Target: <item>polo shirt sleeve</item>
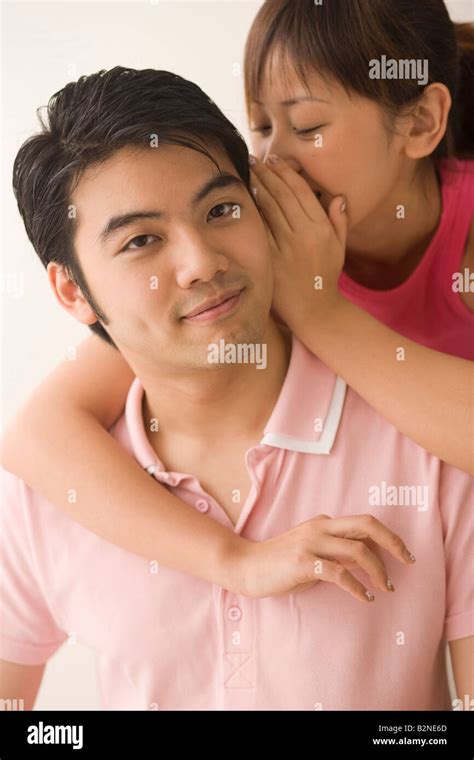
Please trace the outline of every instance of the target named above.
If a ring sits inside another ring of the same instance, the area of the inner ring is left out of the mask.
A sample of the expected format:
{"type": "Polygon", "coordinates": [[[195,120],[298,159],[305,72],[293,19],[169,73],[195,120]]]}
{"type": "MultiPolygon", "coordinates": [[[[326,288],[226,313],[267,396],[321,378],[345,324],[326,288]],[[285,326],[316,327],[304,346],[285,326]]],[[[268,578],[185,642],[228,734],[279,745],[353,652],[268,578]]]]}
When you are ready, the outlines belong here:
{"type": "Polygon", "coordinates": [[[474,635],[474,479],[469,475],[441,462],[439,501],[443,531],[446,571],[446,611],[444,631],[445,640],[450,641],[474,635]]]}
{"type": "Polygon", "coordinates": [[[31,524],[28,511],[35,508],[41,509],[41,505],[28,504],[28,494],[32,493],[21,479],[0,467],[2,497],[0,507],[0,659],[27,665],[44,664],[68,637],[66,632],[62,631],[53,617],[40,580],[35,553],[31,538],[31,524]]]}

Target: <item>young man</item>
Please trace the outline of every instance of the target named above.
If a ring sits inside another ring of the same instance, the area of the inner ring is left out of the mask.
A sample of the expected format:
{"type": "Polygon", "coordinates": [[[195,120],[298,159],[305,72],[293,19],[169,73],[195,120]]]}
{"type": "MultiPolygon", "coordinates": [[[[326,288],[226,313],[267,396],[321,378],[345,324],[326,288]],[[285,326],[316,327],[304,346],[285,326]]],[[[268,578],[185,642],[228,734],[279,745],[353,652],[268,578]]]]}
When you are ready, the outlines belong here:
{"type": "MultiPolygon", "coordinates": [[[[300,594],[253,599],[162,566],[156,567],[83,529],[15,476],[6,472],[0,549],[2,557],[0,676],[9,677],[10,698],[26,683],[32,705],[47,660],[71,634],[97,651],[104,709],[451,709],[444,664],[444,641],[456,642],[472,636],[470,565],[472,483],[470,477],[440,462],[397,432],[271,317],[272,268],[267,235],[249,189],[245,148],[224,117],[196,86],[166,72],[113,70],[69,84],[56,98],[50,130],[25,148],[15,183],[29,236],[48,271],[57,299],[71,314],[113,342],[136,374],[123,416],[110,431],[138,462],[188,504],[253,541],[265,540],[315,516],[316,496],[330,519],[349,519],[359,504],[394,532],[403,534],[418,560],[410,570],[390,556],[384,561],[397,594],[379,594],[376,605],[363,605],[331,584],[319,584],[300,594]],[[265,347],[265,367],[239,361],[228,347],[265,347]],[[60,152],[66,144],[76,152],[73,163],[60,152]],[[39,139],[48,153],[38,158],[39,139]],[[30,183],[35,174],[43,193],[30,183]]],[[[456,686],[461,694],[467,680],[462,676],[456,686]]],[[[353,541],[359,561],[363,544],[353,541]]]]}

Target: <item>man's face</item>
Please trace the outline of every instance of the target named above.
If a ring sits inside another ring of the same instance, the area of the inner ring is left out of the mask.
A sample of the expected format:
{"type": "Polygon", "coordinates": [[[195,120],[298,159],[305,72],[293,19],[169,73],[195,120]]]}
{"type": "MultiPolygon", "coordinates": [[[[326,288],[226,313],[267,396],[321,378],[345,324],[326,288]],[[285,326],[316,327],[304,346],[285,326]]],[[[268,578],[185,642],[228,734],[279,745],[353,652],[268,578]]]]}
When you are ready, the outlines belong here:
{"type": "Polygon", "coordinates": [[[71,198],[77,213],[76,253],[93,297],[109,320],[106,328],[118,348],[132,366],[157,366],[168,371],[198,368],[215,368],[216,364],[208,363],[208,345],[223,339],[227,342],[242,343],[260,342],[265,334],[272,297],[273,283],[269,245],[264,225],[253,200],[228,157],[219,149],[209,150],[227,176],[225,185],[214,164],[201,153],[180,146],[162,145],[143,151],[130,147],[122,149],[101,165],[90,167],[81,178],[71,198]],[[216,178],[221,184],[206,188],[216,178]],[[217,302],[222,305],[202,311],[217,302]]]}

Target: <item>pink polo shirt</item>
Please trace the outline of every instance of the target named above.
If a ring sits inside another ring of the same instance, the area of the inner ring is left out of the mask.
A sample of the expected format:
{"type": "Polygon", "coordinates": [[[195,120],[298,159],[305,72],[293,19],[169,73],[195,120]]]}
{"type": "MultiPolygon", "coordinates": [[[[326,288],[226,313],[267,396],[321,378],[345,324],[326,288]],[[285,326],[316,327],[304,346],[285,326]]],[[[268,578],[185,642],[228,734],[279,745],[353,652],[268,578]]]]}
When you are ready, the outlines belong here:
{"type": "MultiPolygon", "coordinates": [[[[363,604],[331,583],[322,582],[298,594],[254,600],[138,557],[85,530],[11,474],[3,470],[4,496],[1,517],[0,658],[26,664],[44,663],[71,634],[96,651],[103,709],[224,710],[451,709],[444,663],[444,642],[474,634],[472,607],[473,585],[473,482],[469,476],[441,463],[392,427],[294,338],[290,365],[282,390],[259,445],[247,451],[246,462],[253,485],[234,530],[255,541],[267,539],[323,512],[335,517],[370,512],[403,537],[418,562],[408,567],[384,552],[386,567],[396,589],[394,595],[375,590],[375,603],[363,604]]],[[[149,473],[206,516],[232,528],[225,512],[191,474],[164,471],[145,435],[141,411],[143,390],[137,378],[131,386],[124,415],[110,432],[149,473]]],[[[362,570],[354,571],[361,581],[369,582],[362,570]]]]}

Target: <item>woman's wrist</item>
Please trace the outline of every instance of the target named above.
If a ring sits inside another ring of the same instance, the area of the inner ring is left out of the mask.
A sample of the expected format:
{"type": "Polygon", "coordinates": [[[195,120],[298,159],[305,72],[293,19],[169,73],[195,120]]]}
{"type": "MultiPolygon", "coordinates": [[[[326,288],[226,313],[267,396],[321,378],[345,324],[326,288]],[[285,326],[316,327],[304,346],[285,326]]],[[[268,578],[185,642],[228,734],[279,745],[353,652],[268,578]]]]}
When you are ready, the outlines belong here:
{"type": "Polygon", "coordinates": [[[248,572],[251,546],[254,542],[243,538],[236,534],[232,534],[229,540],[226,542],[222,552],[221,567],[223,569],[221,585],[227,590],[237,594],[247,596],[249,595],[248,582],[248,572]]]}
{"type": "Polygon", "coordinates": [[[317,292],[311,301],[300,305],[287,321],[288,326],[301,342],[308,346],[312,351],[316,352],[318,345],[322,345],[330,337],[335,322],[341,322],[344,318],[344,306],[349,302],[335,289],[329,293],[317,292]]]}

